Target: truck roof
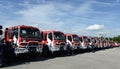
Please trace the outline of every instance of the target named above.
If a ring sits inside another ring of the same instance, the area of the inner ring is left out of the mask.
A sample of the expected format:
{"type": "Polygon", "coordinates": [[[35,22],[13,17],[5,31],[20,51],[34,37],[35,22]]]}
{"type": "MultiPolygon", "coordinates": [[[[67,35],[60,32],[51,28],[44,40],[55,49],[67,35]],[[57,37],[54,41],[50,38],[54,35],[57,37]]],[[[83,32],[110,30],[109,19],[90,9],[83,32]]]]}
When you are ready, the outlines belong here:
{"type": "Polygon", "coordinates": [[[78,36],[77,34],[66,34],[64,35],[69,36],[73,35],[78,36]]]}
{"type": "Polygon", "coordinates": [[[89,37],[87,36],[78,36],[81,37],[89,37]]]}
{"type": "Polygon", "coordinates": [[[43,31],[42,32],[42,33],[46,33],[53,32],[58,32],[63,33],[63,32],[55,30],[45,30],[43,31]]]}
{"type": "Polygon", "coordinates": [[[19,26],[15,26],[7,27],[8,29],[17,28],[30,28],[39,29],[36,27],[23,25],[17,25],[19,26]]]}

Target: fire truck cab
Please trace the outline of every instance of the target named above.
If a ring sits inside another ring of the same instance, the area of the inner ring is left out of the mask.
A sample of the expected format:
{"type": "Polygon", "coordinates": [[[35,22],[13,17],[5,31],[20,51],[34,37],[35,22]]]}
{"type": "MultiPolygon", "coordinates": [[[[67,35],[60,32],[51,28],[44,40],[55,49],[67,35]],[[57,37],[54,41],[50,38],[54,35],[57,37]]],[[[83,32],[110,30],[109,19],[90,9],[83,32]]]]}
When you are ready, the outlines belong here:
{"type": "Polygon", "coordinates": [[[74,34],[65,34],[66,38],[67,45],[68,45],[74,50],[79,50],[80,48],[80,44],[78,35],[74,34]]]}
{"type": "Polygon", "coordinates": [[[110,43],[111,47],[115,47],[119,46],[117,42],[114,41],[110,41],[110,43]]]}
{"type": "Polygon", "coordinates": [[[7,45],[12,45],[12,46],[14,49],[15,54],[19,54],[32,52],[37,53],[37,52],[41,53],[42,51],[42,47],[43,49],[41,42],[42,41],[40,36],[40,32],[38,28],[30,26],[20,25],[19,26],[15,26],[6,28],[5,31],[5,37],[4,35],[5,39],[7,45]]]}
{"type": "Polygon", "coordinates": [[[79,38],[81,45],[81,49],[87,49],[89,45],[90,40],[89,39],[87,36],[79,36],[79,38]]]}
{"type": "Polygon", "coordinates": [[[89,40],[90,40],[89,45],[93,47],[95,49],[97,49],[98,48],[97,43],[97,41],[95,37],[88,36],[89,40]]]}
{"type": "Polygon", "coordinates": [[[47,31],[42,31],[41,35],[42,34],[43,41],[42,39],[43,46],[43,50],[44,54],[50,53],[51,51],[52,54],[57,51],[66,50],[66,42],[65,38],[64,33],[60,31],[50,30],[45,30],[47,31]]]}
{"type": "Polygon", "coordinates": [[[107,45],[109,49],[111,47],[110,43],[110,39],[109,38],[105,39],[107,40],[107,45]]]}
{"type": "Polygon", "coordinates": [[[98,50],[100,47],[100,39],[98,37],[94,37],[95,41],[95,45],[98,50]]]}

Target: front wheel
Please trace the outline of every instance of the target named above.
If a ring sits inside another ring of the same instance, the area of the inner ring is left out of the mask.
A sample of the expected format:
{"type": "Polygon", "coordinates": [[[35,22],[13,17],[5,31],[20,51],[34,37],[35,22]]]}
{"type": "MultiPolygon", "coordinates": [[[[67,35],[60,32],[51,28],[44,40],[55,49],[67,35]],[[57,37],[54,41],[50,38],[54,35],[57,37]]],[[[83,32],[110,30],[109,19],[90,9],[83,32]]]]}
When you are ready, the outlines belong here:
{"type": "Polygon", "coordinates": [[[67,45],[67,54],[68,56],[73,55],[73,48],[69,45],[67,45]]]}
{"type": "Polygon", "coordinates": [[[48,57],[52,55],[52,53],[49,49],[48,46],[44,46],[43,49],[42,55],[46,57],[48,57]]]}

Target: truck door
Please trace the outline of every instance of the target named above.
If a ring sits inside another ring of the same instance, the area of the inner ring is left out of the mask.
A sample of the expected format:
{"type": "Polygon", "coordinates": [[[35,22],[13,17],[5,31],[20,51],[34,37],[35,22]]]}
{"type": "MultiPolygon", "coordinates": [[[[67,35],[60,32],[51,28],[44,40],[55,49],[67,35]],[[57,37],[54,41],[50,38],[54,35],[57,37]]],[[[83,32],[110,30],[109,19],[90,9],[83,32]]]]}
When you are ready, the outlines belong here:
{"type": "Polygon", "coordinates": [[[68,41],[67,41],[70,45],[71,47],[72,45],[72,37],[70,36],[68,36],[68,41]]]}
{"type": "Polygon", "coordinates": [[[49,34],[48,32],[48,37],[47,42],[48,40],[48,46],[53,46],[53,42],[52,44],[53,40],[53,37],[51,31],[49,34]]]}
{"type": "Polygon", "coordinates": [[[13,43],[16,45],[18,45],[18,28],[14,28],[12,29],[13,33],[13,43]]]}

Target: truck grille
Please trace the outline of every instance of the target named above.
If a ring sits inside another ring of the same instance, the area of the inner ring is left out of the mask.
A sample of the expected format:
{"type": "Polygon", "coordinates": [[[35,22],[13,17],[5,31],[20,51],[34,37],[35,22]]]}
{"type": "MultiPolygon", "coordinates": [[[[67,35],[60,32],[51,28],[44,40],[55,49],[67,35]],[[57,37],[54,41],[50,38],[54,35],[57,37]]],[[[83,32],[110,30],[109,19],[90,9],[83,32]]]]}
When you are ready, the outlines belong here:
{"type": "Polygon", "coordinates": [[[30,46],[38,46],[39,44],[35,42],[31,42],[27,45],[30,46]]]}
{"type": "Polygon", "coordinates": [[[61,43],[60,45],[65,45],[65,43],[61,43]]]}
{"type": "Polygon", "coordinates": [[[36,52],[36,47],[29,47],[29,49],[27,49],[31,52],[36,52]]]}

